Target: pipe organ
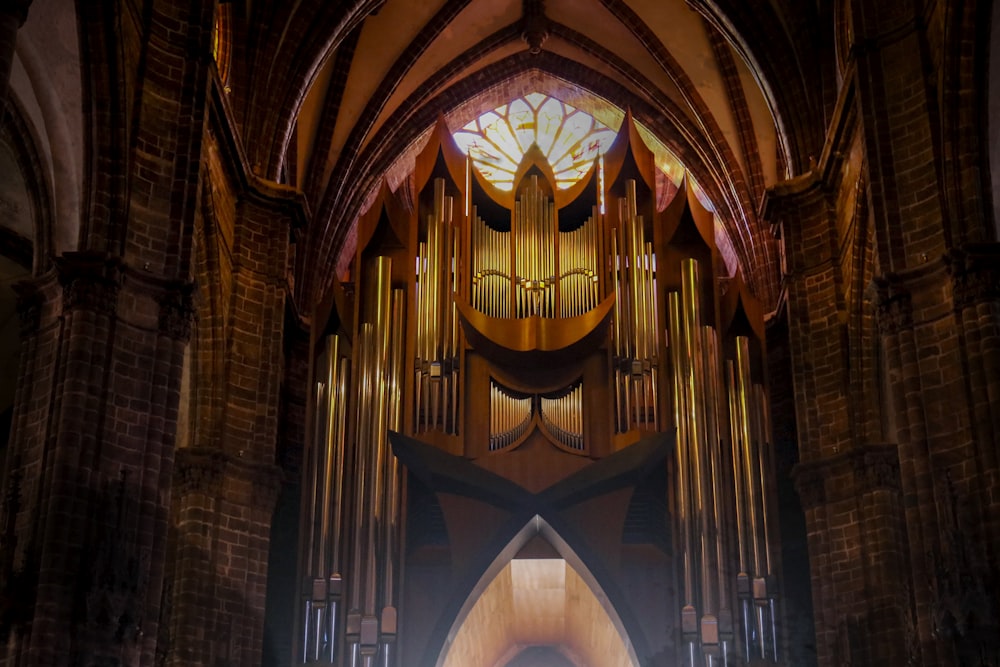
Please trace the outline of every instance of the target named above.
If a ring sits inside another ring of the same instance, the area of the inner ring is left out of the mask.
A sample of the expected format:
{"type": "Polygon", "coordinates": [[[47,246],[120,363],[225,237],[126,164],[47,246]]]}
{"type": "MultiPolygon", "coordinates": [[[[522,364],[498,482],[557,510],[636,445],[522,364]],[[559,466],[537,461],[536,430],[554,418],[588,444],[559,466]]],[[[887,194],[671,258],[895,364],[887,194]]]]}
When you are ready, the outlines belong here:
{"type": "Polygon", "coordinates": [[[394,430],[505,476],[523,488],[545,488],[553,480],[628,448],[646,433],[677,432],[663,497],[677,598],[662,625],[676,636],[677,663],[691,667],[779,661],[779,625],[769,431],[763,369],[762,315],[738,275],[723,295],[710,217],[684,185],[666,209],[657,211],[652,158],[635,133],[623,131],[603,160],[604,174],[592,172],[569,190],[556,190],[551,170],[537,151],[528,151],[511,192],[500,192],[471,168],[441,124],[416,164],[415,201],[405,206],[385,187],[359,224],[358,247],[348,280],[336,283],[332,298],[320,311],[315,339],[313,421],[304,475],[300,603],[297,613],[297,661],[367,667],[399,667],[407,630],[422,610],[403,607],[405,581],[419,585],[419,574],[407,579],[408,479],[388,445],[386,434],[394,430]],[[602,213],[598,201],[609,201],[609,214],[602,213]]]}
{"type": "Polygon", "coordinates": [[[526,433],[534,414],[532,397],[520,395],[491,380],[490,395],[490,415],[489,448],[492,452],[503,449],[517,442],[526,433]]]}

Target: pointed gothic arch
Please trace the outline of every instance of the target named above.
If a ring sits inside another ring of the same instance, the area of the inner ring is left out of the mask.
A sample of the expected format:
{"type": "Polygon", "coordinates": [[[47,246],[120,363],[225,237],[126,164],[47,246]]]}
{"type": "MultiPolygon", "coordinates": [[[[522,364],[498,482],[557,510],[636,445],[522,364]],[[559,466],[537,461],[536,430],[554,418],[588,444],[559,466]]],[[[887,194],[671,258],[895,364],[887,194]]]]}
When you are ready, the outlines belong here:
{"type": "MultiPolygon", "coordinates": [[[[569,595],[569,588],[585,595],[577,600],[582,606],[583,614],[575,617],[571,614],[564,615],[564,623],[580,623],[583,615],[590,615],[591,626],[604,632],[600,639],[613,645],[615,639],[620,640],[620,653],[604,656],[602,664],[638,667],[645,642],[612,577],[602,576],[605,569],[596,556],[576,537],[568,526],[553,527],[561,523],[557,518],[548,520],[534,513],[498,552],[484,550],[485,560],[490,552],[495,554],[478,576],[470,587],[459,587],[453,597],[458,603],[457,612],[443,614],[439,628],[446,626],[447,632],[429,643],[425,664],[437,667],[449,667],[465,663],[455,662],[451,651],[462,650],[463,642],[474,637],[480,646],[483,641],[482,633],[490,630],[483,625],[483,614],[476,611],[485,598],[495,605],[504,600],[503,581],[506,574],[514,588],[519,588],[518,583],[530,580],[549,590],[548,604],[558,606],[560,590],[569,595]],[[565,577],[561,583],[552,580],[561,574],[565,577]],[[603,613],[603,618],[593,618],[603,613]]],[[[530,646],[532,638],[508,627],[505,646],[495,646],[499,650],[507,649],[502,660],[513,660],[525,645],[513,643],[519,639],[527,639],[530,646]]],[[[548,646],[559,649],[571,661],[580,651],[567,643],[580,628],[563,628],[561,644],[548,646]]],[[[534,639],[546,636],[546,629],[542,628],[534,639]]],[[[509,611],[516,612],[516,604],[509,611]]]]}

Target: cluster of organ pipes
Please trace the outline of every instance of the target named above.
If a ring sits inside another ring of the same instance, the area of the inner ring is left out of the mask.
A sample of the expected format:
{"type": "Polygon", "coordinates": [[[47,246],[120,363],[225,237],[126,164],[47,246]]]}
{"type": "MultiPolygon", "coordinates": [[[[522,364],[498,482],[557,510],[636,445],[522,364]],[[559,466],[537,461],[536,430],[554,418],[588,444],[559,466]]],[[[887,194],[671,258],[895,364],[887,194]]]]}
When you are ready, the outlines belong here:
{"type": "Polygon", "coordinates": [[[595,206],[592,215],[576,230],[558,233],[558,247],[559,269],[558,287],[559,315],[564,318],[578,316],[596,307],[600,301],[598,273],[599,269],[598,216],[595,206]]]}
{"type": "Polygon", "coordinates": [[[763,387],[750,384],[749,343],[747,337],[736,338],[736,361],[726,361],[724,375],[718,335],[712,327],[701,324],[698,264],[689,258],[681,265],[681,291],[668,293],[668,328],[674,419],[677,430],[677,459],[676,501],[681,557],[682,592],[681,625],[690,667],[726,665],[734,648],[734,624],[738,623],[744,660],[777,661],[775,597],[768,594],[767,583],[770,576],[765,475],[769,464],[764,460],[767,438],[763,387]],[[738,573],[733,574],[727,560],[726,525],[737,525],[738,573]],[[740,606],[735,614],[731,605],[735,599],[740,606]],[[729,453],[722,446],[729,439],[729,453]],[[728,461],[733,469],[724,469],[728,461]]]}
{"type": "Polygon", "coordinates": [[[315,442],[321,445],[313,449],[308,508],[310,519],[306,525],[309,536],[304,566],[307,577],[304,595],[302,650],[306,662],[333,662],[336,648],[334,640],[342,594],[341,543],[340,527],[343,523],[344,501],[342,484],[335,482],[343,477],[345,466],[345,439],[348,408],[347,399],[350,377],[349,362],[342,350],[340,335],[329,336],[319,364],[322,380],[317,383],[317,405],[315,442]]]}
{"type": "Polygon", "coordinates": [[[405,290],[391,287],[391,259],[380,256],[369,262],[365,272],[365,303],[350,368],[340,349],[340,337],[331,335],[324,358],[328,370],[319,390],[316,445],[314,449],[310,535],[306,566],[309,575],[304,594],[302,649],[303,662],[334,662],[339,650],[338,617],[346,609],[346,647],[351,667],[371,667],[390,664],[396,629],[400,549],[401,471],[398,462],[388,449],[387,432],[402,429],[405,344],[405,290]],[[346,501],[340,488],[343,479],[352,479],[352,499],[346,501]],[[351,416],[354,427],[352,446],[348,447],[347,421],[351,416]]]}
{"type": "Polygon", "coordinates": [[[567,392],[559,396],[551,398],[544,396],[539,397],[541,419],[550,433],[566,447],[577,450],[584,450],[583,384],[577,384],[567,392]]]}
{"type": "Polygon", "coordinates": [[[741,607],[741,628],[746,660],[756,659],[777,661],[778,649],[776,595],[769,587],[773,573],[769,537],[773,528],[768,498],[765,492],[768,474],[772,466],[767,445],[769,440],[768,410],[764,386],[751,382],[749,339],[740,335],[736,340],[735,360],[726,361],[726,379],[728,388],[733,468],[736,491],[736,509],[738,520],[739,573],[737,577],[737,589],[741,607]]]}
{"type": "Polygon", "coordinates": [[[556,273],[554,250],[558,228],[555,205],[542,191],[538,184],[538,176],[532,176],[529,183],[515,203],[512,226],[514,250],[515,296],[514,312],[516,317],[521,318],[536,315],[543,317],[555,317],[556,309],[554,288],[556,273]]]}
{"type": "Polygon", "coordinates": [[[613,329],[616,419],[616,431],[622,433],[634,429],[658,430],[661,425],[657,407],[659,391],[657,374],[659,342],[658,327],[656,257],[651,243],[646,240],[643,217],[637,213],[635,180],[629,180],[626,185],[626,197],[619,200],[619,226],[612,232],[612,286],[616,296],[613,329]]]}
{"type": "Polygon", "coordinates": [[[346,637],[351,667],[374,667],[376,655],[385,665],[390,663],[389,655],[396,632],[397,584],[397,566],[400,556],[400,467],[388,447],[387,432],[401,430],[403,410],[402,396],[405,349],[405,290],[391,287],[391,258],[378,256],[366,268],[363,316],[355,349],[356,386],[355,447],[353,474],[355,503],[352,523],[346,527],[350,534],[352,568],[346,582],[349,599],[346,637]]]}
{"type": "Polygon", "coordinates": [[[490,390],[490,411],[489,450],[494,451],[503,449],[511,445],[521,438],[526,432],[531,423],[533,414],[533,397],[521,395],[506,388],[491,379],[490,390]]]}
{"type": "Polygon", "coordinates": [[[450,434],[458,433],[459,385],[459,324],[452,295],[458,290],[457,262],[460,237],[453,223],[453,198],[445,195],[445,182],[439,178],[434,180],[433,207],[426,220],[426,240],[418,244],[416,264],[416,336],[414,402],[414,431],[421,432],[438,429],[450,434]]]}
{"type": "Polygon", "coordinates": [[[489,451],[499,451],[515,443],[527,433],[537,413],[549,434],[567,448],[580,451],[585,449],[584,434],[583,387],[581,382],[556,396],[526,395],[510,390],[491,379],[490,392],[490,416],[489,451]]]}
{"type": "Polygon", "coordinates": [[[529,184],[515,202],[511,232],[496,230],[478,215],[478,208],[473,205],[470,220],[471,252],[471,305],[481,312],[496,318],[522,318],[534,315],[550,318],[578,316],[594,308],[600,303],[599,282],[599,232],[597,211],[575,230],[560,232],[555,206],[539,187],[536,176],[532,176],[529,184]]]}
{"type": "Polygon", "coordinates": [[[511,287],[511,253],[510,244],[511,234],[493,229],[479,216],[477,207],[473,206],[470,220],[472,281],[471,279],[471,305],[479,311],[496,318],[510,318],[512,296],[511,287]]]}

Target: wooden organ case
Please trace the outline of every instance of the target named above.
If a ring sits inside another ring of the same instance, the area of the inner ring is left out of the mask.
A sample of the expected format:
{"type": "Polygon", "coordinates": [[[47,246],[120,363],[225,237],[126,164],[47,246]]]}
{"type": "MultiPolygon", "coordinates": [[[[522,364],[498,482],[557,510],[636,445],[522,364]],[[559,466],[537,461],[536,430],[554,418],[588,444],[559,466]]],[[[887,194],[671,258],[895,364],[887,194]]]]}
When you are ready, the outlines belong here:
{"type": "Polygon", "coordinates": [[[456,628],[490,567],[523,553],[568,557],[588,569],[612,611],[634,664],[651,665],[716,665],[778,662],[780,651],[776,527],[770,454],[762,313],[739,275],[727,278],[714,239],[714,219],[684,182],[665,208],[658,210],[653,158],[628,115],[613,146],[575,186],[560,191],[544,156],[534,147],[524,155],[512,192],[500,191],[483,178],[454,144],[442,120],[416,162],[411,203],[384,187],[359,223],[358,245],[348,281],[336,283],[315,330],[313,430],[303,480],[297,662],[380,667],[441,664],[456,628]],[[525,529],[533,517],[558,528],[558,539],[525,529]]]}

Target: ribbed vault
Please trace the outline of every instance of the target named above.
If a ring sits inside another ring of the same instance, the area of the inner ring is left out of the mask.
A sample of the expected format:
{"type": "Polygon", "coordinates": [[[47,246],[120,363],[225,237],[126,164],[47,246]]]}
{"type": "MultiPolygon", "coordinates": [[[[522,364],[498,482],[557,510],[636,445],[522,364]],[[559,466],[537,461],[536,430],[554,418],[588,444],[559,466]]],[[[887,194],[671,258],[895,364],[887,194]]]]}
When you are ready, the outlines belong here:
{"type": "Polygon", "coordinates": [[[245,127],[248,158],[262,176],[303,189],[313,213],[306,254],[300,258],[297,287],[308,302],[322,298],[367,198],[407,148],[415,145],[441,115],[467,119],[535,88],[587,111],[587,98],[628,109],[676,155],[714,203],[752,289],[771,307],[777,300],[777,246],[756,211],[764,189],[799,168],[800,139],[781,135],[791,124],[775,107],[777,98],[751,62],[771,63],[724,18],[728,7],[674,0],[501,0],[437,0],[416,6],[399,0],[378,3],[340,2],[336,12],[306,1],[287,11],[250,3],[245,13],[233,12],[233,62],[254,62],[255,68],[233,68],[229,80],[234,116],[245,127]],[[246,27],[264,25],[256,14],[267,11],[271,34],[246,27]],[[241,50],[254,49],[255,58],[241,58],[241,50]],[[552,82],[547,91],[538,80],[552,82]]]}

